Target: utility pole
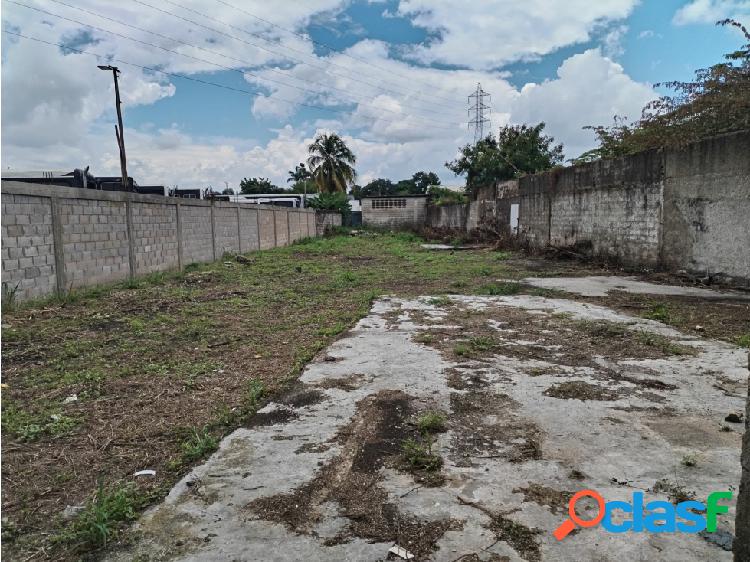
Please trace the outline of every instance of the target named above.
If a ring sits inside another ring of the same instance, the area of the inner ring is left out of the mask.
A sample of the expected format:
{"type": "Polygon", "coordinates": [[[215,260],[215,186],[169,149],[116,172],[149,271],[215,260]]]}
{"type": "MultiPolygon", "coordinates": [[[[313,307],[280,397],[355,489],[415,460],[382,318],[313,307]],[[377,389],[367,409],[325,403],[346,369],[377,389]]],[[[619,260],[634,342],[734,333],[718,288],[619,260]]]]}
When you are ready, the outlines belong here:
{"type": "Polygon", "coordinates": [[[490,118],[485,116],[485,111],[489,112],[491,107],[483,102],[485,98],[490,99],[490,95],[483,90],[480,83],[478,83],[476,91],[468,96],[469,107],[468,112],[470,119],[468,123],[469,127],[474,127],[474,143],[484,138],[485,123],[490,129],[490,118]]]}
{"type": "Polygon", "coordinates": [[[119,149],[122,181],[123,190],[128,191],[129,187],[124,139],[124,132],[118,78],[120,72],[118,68],[110,65],[104,66],[99,64],[98,68],[107,71],[112,71],[114,80],[116,109],[119,127],[115,126],[116,137],[119,149]]]}

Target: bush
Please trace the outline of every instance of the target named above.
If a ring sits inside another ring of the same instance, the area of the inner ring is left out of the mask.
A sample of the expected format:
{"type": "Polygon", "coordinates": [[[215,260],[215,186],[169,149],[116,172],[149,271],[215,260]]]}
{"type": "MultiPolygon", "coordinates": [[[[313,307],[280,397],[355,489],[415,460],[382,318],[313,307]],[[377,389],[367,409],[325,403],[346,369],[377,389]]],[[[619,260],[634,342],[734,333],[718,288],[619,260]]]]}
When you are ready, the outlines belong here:
{"type": "Polygon", "coordinates": [[[468,202],[468,198],[465,192],[460,192],[445,188],[433,186],[430,189],[429,194],[433,203],[438,206],[458,204],[464,204],[468,202]]]}
{"type": "Polygon", "coordinates": [[[309,199],[307,203],[308,207],[318,210],[336,211],[342,213],[343,216],[348,216],[351,212],[351,205],[347,195],[345,193],[337,192],[335,193],[321,193],[315,198],[309,199]]]}

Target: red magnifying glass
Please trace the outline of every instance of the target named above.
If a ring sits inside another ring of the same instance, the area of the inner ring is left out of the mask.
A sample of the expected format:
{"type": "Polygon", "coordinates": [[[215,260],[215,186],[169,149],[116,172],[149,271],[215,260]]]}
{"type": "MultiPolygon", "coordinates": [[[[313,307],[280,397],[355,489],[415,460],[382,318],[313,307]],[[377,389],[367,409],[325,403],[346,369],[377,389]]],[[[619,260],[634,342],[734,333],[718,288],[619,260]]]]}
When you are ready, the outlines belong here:
{"type": "Polygon", "coordinates": [[[574,529],[576,525],[585,528],[593,527],[599,524],[605,515],[605,505],[603,497],[595,491],[587,489],[577,492],[570,500],[568,509],[570,518],[565,520],[553,533],[556,539],[559,541],[566,537],[574,529]],[[579,517],[575,510],[575,506],[578,500],[584,497],[590,497],[597,501],[598,507],[598,514],[592,519],[588,520],[584,520],[579,517]]]}

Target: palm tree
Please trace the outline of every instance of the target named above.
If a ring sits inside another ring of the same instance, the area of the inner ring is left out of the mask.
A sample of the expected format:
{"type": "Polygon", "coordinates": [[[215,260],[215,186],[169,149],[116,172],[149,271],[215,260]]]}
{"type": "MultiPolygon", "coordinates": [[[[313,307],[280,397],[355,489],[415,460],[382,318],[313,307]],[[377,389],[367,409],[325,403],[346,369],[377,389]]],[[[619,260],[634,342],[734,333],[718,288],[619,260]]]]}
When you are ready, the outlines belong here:
{"type": "Polygon", "coordinates": [[[336,133],[330,134],[319,134],[308,148],[309,156],[307,161],[309,169],[313,179],[321,192],[346,192],[347,188],[355,179],[356,173],[353,167],[356,161],[355,155],[336,133]]]}
{"type": "Polygon", "coordinates": [[[294,170],[290,170],[288,173],[287,183],[296,183],[307,180],[311,178],[311,174],[307,169],[304,163],[299,163],[301,164],[296,165],[294,170]]]}

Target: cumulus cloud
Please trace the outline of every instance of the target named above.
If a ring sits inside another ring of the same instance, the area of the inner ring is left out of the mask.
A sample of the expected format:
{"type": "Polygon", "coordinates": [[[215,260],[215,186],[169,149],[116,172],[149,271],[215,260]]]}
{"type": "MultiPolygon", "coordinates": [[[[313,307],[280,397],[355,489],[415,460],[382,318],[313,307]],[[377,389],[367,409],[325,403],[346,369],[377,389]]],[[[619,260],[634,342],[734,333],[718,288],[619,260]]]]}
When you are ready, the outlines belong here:
{"type": "Polygon", "coordinates": [[[590,39],[593,32],[604,24],[622,19],[629,15],[638,0],[532,0],[521,2],[514,0],[491,0],[461,3],[460,9],[452,0],[402,0],[399,5],[399,14],[410,18],[414,24],[440,34],[431,44],[414,47],[410,53],[416,60],[469,66],[474,68],[489,69],[511,61],[534,59],[567,45],[584,42],[590,39]]]}
{"type": "MultiPolygon", "coordinates": [[[[445,1],[402,0],[399,15],[409,14],[415,23],[434,29],[443,21],[440,39],[411,54],[424,60],[463,61],[469,68],[438,68],[392,58],[393,45],[371,39],[360,40],[343,52],[318,53],[306,35],[290,35],[263,21],[219,5],[190,1],[180,13],[198,23],[178,22],[160,11],[126,4],[108,4],[106,11],[95,0],[81,0],[82,7],[191,43],[192,48],[120,27],[118,31],[242,71],[249,90],[261,91],[259,98],[248,98],[248,114],[278,122],[280,127],[263,145],[250,138],[190,135],[177,125],[161,129],[146,126],[126,131],[130,172],[139,182],[195,186],[237,184],[244,176],[262,176],[284,185],[288,170],[305,159],[307,147],[319,130],[338,130],[357,154],[360,184],[377,177],[404,178],[421,169],[437,171],[445,182],[459,183],[442,165],[473,137],[466,125],[467,96],[479,82],[492,96],[492,130],[502,124],[547,121],[547,131],[565,144],[570,157],[592,147],[594,137],[581,126],[610,123],[613,114],[635,117],[653,94],[650,86],[632,81],[622,68],[596,49],[566,59],[554,79],[517,89],[508,82],[506,73],[486,69],[499,61],[536,56],[560,46],[585,40],[595,28],[609,32],[611,50],[616,48],[625,26],[615,21],[627,14],[636,0],[610,0],[578,9],[569,2],[542,9],[538,0],[505,10],[508,22],[495,15],[507,2],[496,1],[494,9],[467,4],[448,13],[445,1]],[[191,13],[192,8],[231,24],[218,34],[204,26],[220,28],[219,24],[191,13]],[[314,111],[315,118],[301,118],[299,103],[329,108],[330,112],[314,111]],[[461,20],[476,41],[471,45],[463,30],[456,35],[461,20]],[[263,43],[257,35],[284,43],[263,43]],[[492,27],[492,33],[481,34],[488,21],[492,27]],[[267,46],[266,50],[254,47],[249,42],[267,46]]],[[[95,173],[117,175],[120,166],[114,143],[111,75],[97,70],[95,58],[5,36],[3,48],[3,161],[17,169],[65,169],[90,164],[95,173]]],[[[187,74],[217,70],[214,66],[61,21],[13,8],[3,14],[10,25],[24,33],[144,65],[187,74]]],[[[246,10],[300,32],[319,13],[332,14],[346,3],[342,0],[270,3],[258,0],[240,4],[246,10]]],[[[128,67],[122,93],[126,106],[151,103],[180,92],[165,76],[128,67]]],[[[213,103],[221,103],[222,92],[206,90],[213,103]]],[[[62,13],[63,9],[50,1],[46,6],[62,13]]],[[[111,22],[95,22],[103,27],[115,29],[111,22]]],[[[176,11],[170,4],[159,4],[160,8],[176,11]]]]}
{"type": "Polygon", "coordinates": [[[744,0],[693,0],[678,10],[673,17],[673,21],[676,25],[699,24],[713,24],[717,21],[726,18],[732,18],[746,25],[750,24],[750,1],[744,0]]]}
{"type": "Polygon", "coordinates": [[[556,79],[537,84],[527,84],[522,88],[511,109],[512,120],[516,122],[532,122],[543,121],[547,123],[547,132],[554,135],[557,140],[564,142],[567,156],[574,157],[592,147],[594,139],[591,131],[581,129],[587,125],[606,125],[611,123],[615,115],[638,118],[643,106],[657,96],[649,85],[634,81],[624,71],[622,66],[603,56],[599,49],[593,49],[571,57],[564,61],[558,70],[556,79]]]}

